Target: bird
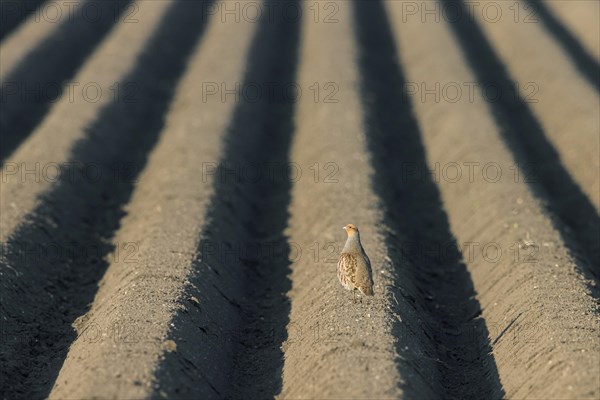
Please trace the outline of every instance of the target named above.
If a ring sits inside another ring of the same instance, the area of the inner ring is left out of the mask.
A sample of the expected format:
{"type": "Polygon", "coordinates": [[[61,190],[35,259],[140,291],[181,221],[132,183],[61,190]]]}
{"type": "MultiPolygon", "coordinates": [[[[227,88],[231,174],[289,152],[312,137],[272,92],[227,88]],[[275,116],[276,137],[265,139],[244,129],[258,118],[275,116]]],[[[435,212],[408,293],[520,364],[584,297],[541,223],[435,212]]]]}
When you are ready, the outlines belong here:
{"type": "Polygon", "coordinates": [[[353,301],[356,302],[355,290],[359,290],[363,295],[370,296],[374,296],[371,264],[369,259],[361,244],[359,231],[357,227],[351,223],[343,227],[347,234],[347,240],[339,258],[337,266],[337,275],[342,286],[353,293],[353,301]]]}

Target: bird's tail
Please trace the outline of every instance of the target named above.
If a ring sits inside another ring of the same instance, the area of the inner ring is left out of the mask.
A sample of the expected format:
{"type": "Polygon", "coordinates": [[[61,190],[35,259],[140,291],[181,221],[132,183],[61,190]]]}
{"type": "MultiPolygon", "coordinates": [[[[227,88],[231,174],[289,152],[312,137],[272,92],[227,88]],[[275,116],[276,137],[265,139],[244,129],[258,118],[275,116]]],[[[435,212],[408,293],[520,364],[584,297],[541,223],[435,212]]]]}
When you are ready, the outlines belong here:
{"type": "Polygon", "coordinates": [[[361,293],[367,296],[374,296],[373,286],[368,286],[364,285],[366,286],[359,286],[358,289],[359,289],[361,293]]]}

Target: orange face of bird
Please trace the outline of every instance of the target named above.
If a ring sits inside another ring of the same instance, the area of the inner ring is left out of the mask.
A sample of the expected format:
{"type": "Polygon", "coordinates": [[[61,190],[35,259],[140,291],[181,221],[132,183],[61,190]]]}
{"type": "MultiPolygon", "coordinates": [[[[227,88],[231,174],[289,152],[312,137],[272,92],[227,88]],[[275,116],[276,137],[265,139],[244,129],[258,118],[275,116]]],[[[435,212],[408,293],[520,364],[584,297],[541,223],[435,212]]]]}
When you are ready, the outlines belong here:
{"type": "Polygon", "coordinates": [[[349,224],[343,227],[343,229],[347,232],[348,236],[352,236],[358,233],[358,229],[355,225],[351,224],[349,224]]]}

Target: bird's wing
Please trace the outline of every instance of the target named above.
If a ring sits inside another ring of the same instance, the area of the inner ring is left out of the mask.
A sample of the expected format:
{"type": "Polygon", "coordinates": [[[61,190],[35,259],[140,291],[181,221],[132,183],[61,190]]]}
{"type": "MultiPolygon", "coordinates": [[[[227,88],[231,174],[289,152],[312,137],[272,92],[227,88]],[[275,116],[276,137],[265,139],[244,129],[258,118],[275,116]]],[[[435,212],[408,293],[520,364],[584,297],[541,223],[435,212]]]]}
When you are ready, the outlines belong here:
{"type": "Polygon", "coordinates": [[[366,262],[368,271],[369,272],[369,276],[372,281],[372,270],[371,263],[369,258],[364,250],[365,249],[362,249],[362,253],[366,262]]]}
{"type": "Polygon", "coordinates": [[[370,260],[366,253],[365,253],[363,249],[363,254],[367,264],[369,268],[370,269],[371,269],[371,265],[370,260]]]}
{"type": "Polygon", "coordinates": [[[358,257],[357,260],[356,272],[355,285],[360,286],[365,286],[363,285],[372,286],[372,276],[370,264],[369,259],[365,256],[363,257],[358,257]]]}

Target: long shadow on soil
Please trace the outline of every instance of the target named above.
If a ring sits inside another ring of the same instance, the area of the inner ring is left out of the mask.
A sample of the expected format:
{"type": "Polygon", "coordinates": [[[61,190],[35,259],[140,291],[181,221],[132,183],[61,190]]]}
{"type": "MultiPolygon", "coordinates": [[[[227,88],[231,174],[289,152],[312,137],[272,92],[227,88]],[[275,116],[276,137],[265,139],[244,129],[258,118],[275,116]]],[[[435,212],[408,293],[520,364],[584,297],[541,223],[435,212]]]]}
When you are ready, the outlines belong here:
{"type": "MultiPolygon", "coordinates": [[[[507,70],[480,28],[472,18],[462,18],[454,20],[450,25],[464,52],[466,59],[474,72],[481,87],[499,87],[501,95],[489,105],[502,136],[522,171],[525,182],[529,184],[535,196],[539,198],[550,216],[554,226],[560,233],[571,254],[578,260],[577,264],[582,274],[592,281],[600,280],[600,218],[594,206],[571,176],[562,163],[560,157],[526,103],[520,96],[507,70]]],[[[460,0],[442,1],[442,6],[452,8],[454,14],[457,9],[462,11],[462,15],[468,15],[467,6],[460,0]]],[[[597,289],[590,283],[590,290],[598,296],[597,289]]]]}
{"type": "Polygon", "coordinates": [[[9,33],[13,30],[25,19],[31,14],[38,9],[38,7],[46,0],[2,0],[0,3],[0,41],[9,33]]]}
{"type": "MultiPolygon", "coordinates": [[[[63,96],[68,96],[68,90],[63,90],[63,84],[73,78],[77,70],[96,47],[104,36],[120,17],[120,15],[130,2],[130,0],[94,1],[99,16],[97,20],[88,18],[81,10],[73,12],[73,16],[68,18],[47,38],[27,55],[3,81],[1,91],[0,129],[2,133],[0,147],[0,161],[5,160],[42,120],[52,105],[63,96]]],[[[91,82],[78,82],[79,86],[73,86],[75,90],[82,90],[82,87],[91,82]]],[[[104,92],[108,92],[110,88],[102,88],[104,92]]]]}
{"type": "MultiPolygon", "coordinates": [[[[249,399],[274,398],[282,389],[283,354],[280,347],[287,337],[286,327],[289,321],[290,304],[286,294],[290,289],[289,245],[283,231],[287,226],[291,189],[289,174],[289,151],[293,129],[294,95],[288,91],[296,76],[300,21],[295,18],[282,18],[281,12],[276,12],[274,18],[261,21],[248,54],[248,66],[241,89],[242,96],[236,106],[224,143],[224,150],[214,177],[214,193],[207,214],[208,223],[203,229],[192,276],[183,296],[187,299],[199,299],[198,306],[184,309],[173,318],[174,329],[168,336],[177,343],[177,352],[167,353],[156,375],[157,390],[152,397],[160,397],[159,391],[175,397],[230,398],[249,399]],[[260,87],[263,94],[254,102],[256,92],[244,90],[260,87]],[[268,94],[264,89],[269,87],[275,88],[268,94]]],[[[291,1],[281,8],[298,9],[297,1],[291,1]]],[[[227,99],[232,102],[235,96],[231,95],[227,99]]]]}
{"type": "MultiPolygon", "coordinates": [[[[187,59],[203,30],[205,18],[201,15],[203,2],[177,1],[170,7],[127,80],[137,83],[138,90],[135,102],[115,101],[103,109],[85,137],[74,146],[70,161],[78,165],[64,172],[49,192],[40,198],[40,204],[9,240],[2,252],[2,314],[8,321],[2,320],[2,394],[8,398],[43,398],[47,397],[63,363],[70,345],[77,337],[71,323],[87,311],[97,290],[97,285],[109,264],[105,257],[114,250],[111,240],[125,213],[123,209],[131,196],[137,176],[145,165],[148,154],[158,139],[177,82],[184,69],[187,59]]],[[[127,243],[117,243],[124,255],[130,248],[127,243]]]]}
{"type": "Polygon", "coordinates": [[[580,72],[597,91],[600,92],[600,65],[584,48],[581,44],[542,1],[538,0],[524,0],[535,11],[535,15],[538,16],[548,31],[562,47],[565,52],[569,55],[580,72]]]}
{"type": "MultiPolygon", "coordinates": [[[[412,165],[421,170],[427,170],[426,155],[417,120],[413,113],[409,95],[404,91],[406,80],[398,59],[398,53],[384,8],[380,1],[356,1],[355,13],[362,95],[366,116],[367,141],[375,170],[374,189],[383,201],[386,222],[393,232],[386,232],[386,243],[390,249],[399,249],[402,254],[395,257],[394,264],[403,266],[419,292],[415,304],[424,318],[422,334],[432,341],[436,352],[441,381],[432,383],[432,387],[441,387],[439,397],[444,398],[477,399],[501,399],[504,393],[490,345],[485,320],[479,317],[481,310],[470,275],[463,261],[443,207],[438,189],[429,174],[402,176],[403,166],[412,165]]],[[[402,354],[403,343],[398,341],[398,353],[402,354]]],[[[402,388],[410,394],[410,383],[402,388]]],[[[410,377],[410,370],[400,374],[410,377]]]]}

